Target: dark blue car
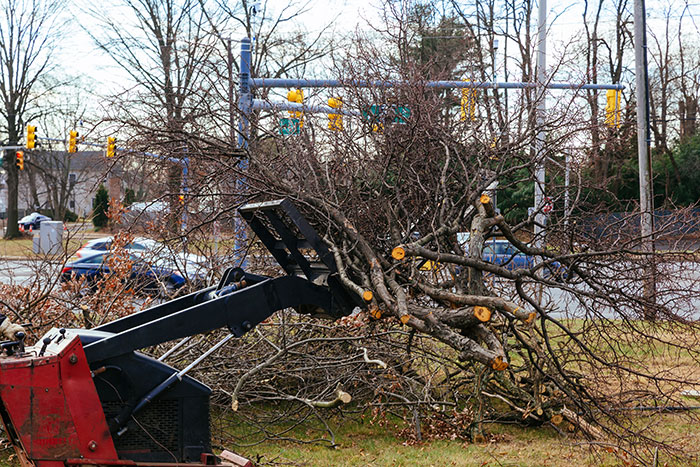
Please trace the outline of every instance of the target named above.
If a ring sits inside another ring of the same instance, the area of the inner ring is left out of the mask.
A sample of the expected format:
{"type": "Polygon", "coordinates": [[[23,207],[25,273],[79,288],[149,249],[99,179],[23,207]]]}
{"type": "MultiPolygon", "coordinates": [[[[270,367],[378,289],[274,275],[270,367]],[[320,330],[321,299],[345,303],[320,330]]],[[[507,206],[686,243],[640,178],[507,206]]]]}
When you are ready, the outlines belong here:
{"type": "MultiPolygon", "coordinates": [[[[535,267],[535,257],[526,254],[518,249],[507,240],[502,240],[490,239],[485,243],[483,253],[483,260],[503,267],[509,270],[528,269],[535,267]]],[[[543,266],[543,275],[545,278],[552,277],[556,279],[566,279],[568,275],[566,269],[561,263],[555,261],[543,266]]]]}
{"type": "MultiPolygon", "coordinates": [[[[140,290],[151,293],[161,293],[170,294],[185,285],[187,281],[180,272],[175,269],[162,264],[158,265],[150,264],[135,255],[129,255],[128,259],[131,263],[131,271],[128,279],[140,290]]],[[[112,273],[109,264],[110,257],[114,253],[106,252],[92,255],[77,259],[65,265],[62,270],[60,280],[66,282],[71,280],[84,278],[86,285],[93,290],[97,282],[104,277],[112,273]]]]}
{"type": "MultiPolygon", "coordinates": [[[[503,267],[509,270],[526,269],[531,269],[536,265],[535,258],[519,250],[507,240],[491,238],[485,242],[482,254],[482,259],[487,262],[503,267]]],[[[543,276],[547,278],[551,277],[557,280],[567,279],[569,275],[565,266],[556,261],[543,266],[543,276]]],[[[468,249],[469,234],[461,232],[457,234],[458,241],[463,247],[466,253],[468,249]]]]}

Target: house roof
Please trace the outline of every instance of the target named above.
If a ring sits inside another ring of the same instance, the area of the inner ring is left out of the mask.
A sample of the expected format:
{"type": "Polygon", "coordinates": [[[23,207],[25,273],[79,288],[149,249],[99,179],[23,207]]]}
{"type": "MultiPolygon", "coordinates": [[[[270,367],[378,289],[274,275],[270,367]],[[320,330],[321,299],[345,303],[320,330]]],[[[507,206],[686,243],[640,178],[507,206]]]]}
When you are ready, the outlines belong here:
{"type": "Polygon", "coordinates": [[[37,164],[42,164],[42,159],[47,160],[57,161],[68,166],[70,172],[88,172],[104,174],[110,171],[113,175],[118,176],[122,175],[123,171],[122,165],[118,159],[105,158],[105,151],[80,151],[73,153],[69,153],[65,151],[37,151],[31,154],[37,164]]]}

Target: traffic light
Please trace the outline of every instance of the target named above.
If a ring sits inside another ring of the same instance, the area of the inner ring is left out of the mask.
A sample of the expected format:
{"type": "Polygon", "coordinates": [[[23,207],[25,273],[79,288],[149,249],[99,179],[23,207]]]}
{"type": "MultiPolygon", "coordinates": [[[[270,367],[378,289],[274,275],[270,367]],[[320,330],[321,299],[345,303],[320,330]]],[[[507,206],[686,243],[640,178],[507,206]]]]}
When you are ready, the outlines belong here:
{"type": "MultiPolygon", "coordinates": [[[[343,128],[343,123],[342,114],[328,114],[329,121],[328,126],[329,129],[335,131],[341,131],[343,128]]],[[[328,100],[328,104],[331,108],[340,110],[342,109],[343,103],[342,99],[338,97],[332,97],[328,100]]]]}
{"type": "Polygon", "coordinates": [[[16,165],[19,170],[24,170],[24,152],[22,151],[17,151],[16,154],[16,165]]]}
{"type": "Polygon", "coordinates": [[[615,90],[607,90],[606,95],[606,114],[605,121],[606,125],[619,128],[621,123],[620,112],[621,91],[615,90]]]}
{"type": "Polygon", "coordinates": [[[26,130],[26,148],[29,149],[34,149],[36,145],[36,127],[31,125],[27,125],[26,130]]]}
{"type": "MultiPolygon", "coordinates": [[[[289,101],[294,103],[303,104],[303,91],[300,89],[293,89],[288,92],[287,97],[289,101]]],[[[300,111],[290,111],[290,118],[298,120],[298,124],[299,128],[303,128],[303,113],[300,111]]]]}
{"type": "Polygon", "coordinates": [[[74,130],[71,130],[69,134],[69,143],[68,152],[71,153],[75,153],[77,150],[77,142],[78,132],[74,130]]]}
{"type": "MultiPolygon", "coordinates": [[[[461,103],[461,121],[466,121],[468,118],[473,121],[477,119],[475,115],[476,111],[476,88],[462,88],[461,103]]],[[[465,82],[469,82],[471,80],[464,79],[465,82]]]]}
{"type": "Polygon", "coordinates": [[[115,156],[116,150],[116,138],[114,137],[108,137],[107,140],[106,156],[111,158],[115,156]]]}
{"type": "Polygon", "coordinates": [[[181,193],[178,197],[179,203],[182,205],[184,205],[185,200],[185,196],[182,194],[181,193]]]}

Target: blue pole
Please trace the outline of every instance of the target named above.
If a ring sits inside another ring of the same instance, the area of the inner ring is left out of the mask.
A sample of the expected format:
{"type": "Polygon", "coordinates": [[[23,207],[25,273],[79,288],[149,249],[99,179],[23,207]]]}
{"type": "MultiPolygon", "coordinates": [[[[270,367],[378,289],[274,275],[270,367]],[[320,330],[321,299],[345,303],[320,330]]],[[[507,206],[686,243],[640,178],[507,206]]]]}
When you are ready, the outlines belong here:
{"type": "MultiPolygon", "coordinates": [[[[332,79],[296,79],[274,78],[251,78],[247,85],[255,88],[296,87],[303,88],[326,87],[340,87],[387,88],[420,85],[420,82],[411,82],[399,80],[349,80],[345,81],[332,79]]],[[[477,82],[461,81],[427,81],[423,82],[426,88],[448,89],[453,88],[500,89],[513,89],[534,88],[539,85],[534,82],[477,82]]],[[[622,90],[626,87],[621,84],[593,84],[571,83],[559,83],[553,82],[545,85],[550,89],[608,90],[607,89],[622,90]]]]}
{"type": "MultiPolygon", "coordinates": [[[[239,97],[239,126],[238,145],[239,149],[248,149],[249,127],[249,115],[252,109],[252,96],[250,83],[251,79],[250,73],[252,63],[251,42],[250,38],[245,37],[241,41],[239,75],[240,88],[239,97]]],[[[240,216],[236,218],[236,228],[234,246],[234,252],[240,267],[245,268],[247,263],[244,251],[247,241],[247,235],[245,230],[245,226],[240,216]]],[[[241,194],[245,192],[245,178],[242,174],[247,170],[248,164],[247,158],[243,157],[239,163],[239,168],[241,172],[236,182],[236,191],[241,194]]]]}
{"type": "Polygon", "coordinates": [[[249,120],[248,116],[250,112],[252,99],[251,88],[250,66],[252,61],[251,44],[250,38],[244,38],[241,40],[239,78],[240,85],[239,100],[239,114],[240,112],[238,143],[238,147],[242,149],[247,149],[248,145],[249,127],[249,120]]]}

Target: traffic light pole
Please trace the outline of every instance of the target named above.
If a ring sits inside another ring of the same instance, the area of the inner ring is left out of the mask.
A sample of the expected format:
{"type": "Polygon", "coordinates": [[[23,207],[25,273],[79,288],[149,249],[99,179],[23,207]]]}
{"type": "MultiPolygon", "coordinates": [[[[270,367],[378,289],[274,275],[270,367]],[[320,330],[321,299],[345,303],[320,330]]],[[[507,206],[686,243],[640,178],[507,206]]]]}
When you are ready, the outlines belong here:
{"type": "MultiPolygon", "coordinates": [[[[251,79],[252,50],[250,37],[241,40],[239,75],[239,100],[238,104],[239,112],[238,148],[244,151],[248,149],[248,143],[250,128],[249,115],[252,111],[253,101],[250,83],[251,79]]],[[[246,225],[241,218],[237,215],[235,223],[234,253],[238,264],[245,269],[247,261],[244,251],[246,247],[247,239],[246,225]]],[[[242,174],[248,169],[248,158],[242,157],[239,161],[240,173],[236,181],[236,192],[243,194],[246,190],[246,180],[242,174]]]]}
{"type": "Polygon", "coordinates": [[[542,129],[546,107],[544,90],[622,90],[626,87],[621,84],[603,84],[555,82],[546,82],[546,0],[542,0],[540,5],[538,30],[540,43],[537,54],[537,78],[535,82],[509,82],[437,81],[428,80],[422,83],[418,83],[401,80],[348,80],[324,79],[251,78],[250,74],[251,52],[251,40],[245,37],[241,42],[240,75],[239,74],[240,89],[238,109],[240,113],[238,143],[239,149],[247,149],[249,134],[249,116],[255,110],[283,110],[299,112],[337,114],[352,116],[362,116],[361,110],[335,109],[328,106],[303,104],[291,102],[275,102],[258,99],[253,99],[252,89],[257,88],[388,88],[412,86],[420,84],[429,89],[542,89],[542,95],[538,96],[539,102],[536,112],[539,129],[535,141],[535,243],[542,247],[546,216],[542,211],[545,198],[545,157],[544,146],[545,134],[542,129]]]}

